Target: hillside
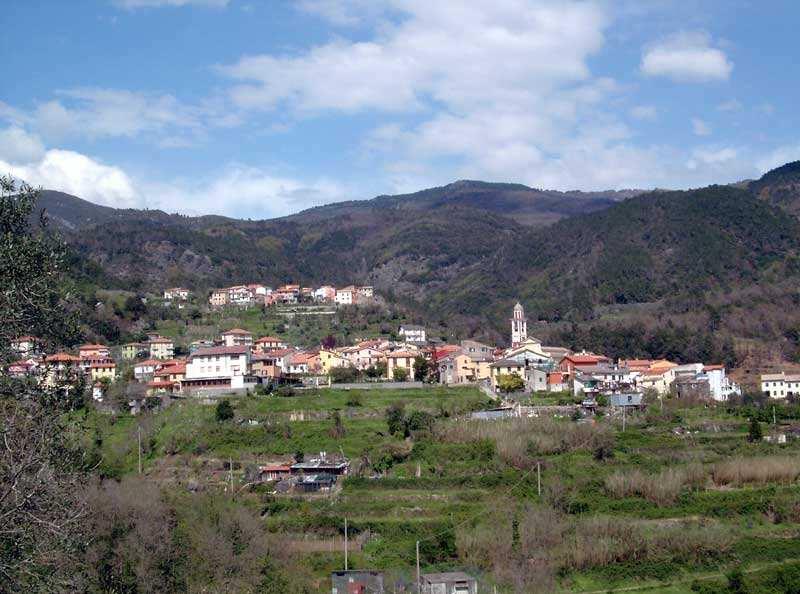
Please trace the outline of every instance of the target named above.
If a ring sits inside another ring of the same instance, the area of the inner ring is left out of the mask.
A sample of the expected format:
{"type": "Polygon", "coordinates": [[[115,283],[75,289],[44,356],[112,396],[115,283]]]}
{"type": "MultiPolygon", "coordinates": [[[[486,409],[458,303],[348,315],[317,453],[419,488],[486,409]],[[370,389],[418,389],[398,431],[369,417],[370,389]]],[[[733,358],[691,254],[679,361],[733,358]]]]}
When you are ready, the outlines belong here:
{"type": "Polygon", "coordinates": [[[800,216],[800,160],[782,166],[766,173],[761,179],[750,183],[749,189],[758,197],[787,211],[796,217],[800,216]]]}
{"type": "MultiPolygon", "coordinates": [[[[369,283],[419,317],[461,333],[503,342],[508,309],[519,297],[532,317],[543,321],[534,331],[542,336],[585,347],[587,336],[578,336],[571,324],[578,322],[599,334],[637,329],[636,345],[619,349],[653,354],[654,331],[671,323],[703,341],[737,340],[737,346],[755,344],[787,357],[800,355],[800,318],[794,314],[800,228],[793,215],[800,200],[798,164],[788,164],[749,184],[717,186],[682,192],[564,193],[540,191],[517,185],[462,182],[403,196],[382,196],[368,201],[337,203],[276,220],[246,221],[215,216],[187,217],[155,211],[113,210],[60,194],[45,192],[41,204],[53,215],[76,254],[101,265],[106,274],[132,287],[157,288],[170,283],[199,288],[255,280],[272,285],[293,280],[304,283],[369,283]]],[[[680,336],[665,342],[688,342],[680,336]]]]}
{"type": "Polygon", "coordinates": [[[339,203],[313,208],[286,218],[297,222],[315,222],[343,215],[373,215],[390,210],[427,211],[445,206],[468,207],[512,218],[518,223],[539,228],[566,217],[599,211],[625,199],[641,194],[643,190],[632,190],[589,192],[573,191],[569,192],[535,189],[520,184],[490,183],[480,181],[462,180],[444,186],[428,189],[409,194],[379,196],[371,200],[339,203]]]}

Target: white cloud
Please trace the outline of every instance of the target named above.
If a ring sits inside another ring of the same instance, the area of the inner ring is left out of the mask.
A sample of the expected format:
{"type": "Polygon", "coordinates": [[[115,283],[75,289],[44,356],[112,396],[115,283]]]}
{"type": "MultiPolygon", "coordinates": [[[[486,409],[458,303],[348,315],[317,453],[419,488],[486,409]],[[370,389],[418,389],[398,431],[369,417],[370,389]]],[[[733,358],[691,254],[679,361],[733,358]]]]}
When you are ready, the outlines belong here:
{"type": "Polygon", "coordinates": [[[341,184],[325,179],[306,181],[273,174],[263,169],[237,164],[230,164],[210,177],[192,180],[180,179],[149,185],[147,191],[148,195],[157,197],[153,206],[170,211],[177,211],[189,214],[220,214],[240,218],[271,218],[287,215],[310,207],[353,198],[341,184]]]}
{"type": "Polygon", "coordinates": [[[739,153],[736,149],[729,147],[721,148],[698,148],[692,151],[692,157],[687,163],[688,169],[696,169],[701,165],[717,165],[726,163],[736,159],[739,153]]]}
{"type": "Polygon", "coordinates": [[[570,2],[559,6],[547,1],[529,2],[514,0],[491,4],[476,0],[458,3],[433,3],[421,0],[396,0],[390,3],[406,17],[398,24],[384,27],[372,40],[355,42],[339,40],[313,48],[299,55],[261,55],[244,57],[236,63],[220,68],[223,73],[241,82],[232,92],[233,100],[242,107],[272,110],[282,106],[301,111],[337,110],[351,112],[362,110],[407,111],[429,106],[429,100],[440,102],[447,108],[462,110],[480,105],[535,103],[539,96],[561,86],[579,83],[590,77],[585,58],[602,47],[605,16],[595,4],[570,2]]]}
{"type": "Polygon", "coordinates": [[[722,50],[711,46],[711,36],[704,32],[680,32],[666,38],[645,49],[642,58],[640,68],[645,75],[666,77],[676,81],[687,82],[704,82],[728,79],[733,69],[733,64],[722,50]]]}
{"type": "Polygon", "coordinates": [[[201,135],[214,111],[205,106],[195,106],[184,104],[171,95],[148,94],[124,90],[97,88],[80,88],[57,92],[61,99],[40,103],[27,119],[48,138],[55,139],[78,136],[93,139],[108,137],[124,137],[131,138],[142,135],[174,135],[176,131],[196,136],[201,135]]]}
{"type": "Polygon", "coordinates": [[[693,133],[698,136],[709,136],[712,132],[711,127],[703,120],[699,118],[692,118],[691,122],[692,126],[693,133]]]}
{"type": "Polygon", "coordinates": [[[12,162],[29,162],[40,158],[45,152],[44,146],[41,141],[36,135],[30,134],[21,128],[16,126],[12,126],[8,128],[0,130],[0,159],[12,162]]]}
{"type": "Polygon", "coordinates": [[[14,163],[0,160],[0,171],[6,172],[35,186],[66,192],[99,204],[117,207],[136,207],[142,205],[142,198],[136,190],[130,177],[118,167],[105,165],[90,157],[73,151],[53,149],[47,151],[38,159],[25,163],[14,163]]]}
{"type": "Polygon", "coordinates": [[[297,0],[297,8],[305,12],[322,18],[335,25],[344,26],[352,26],[377,17],[389,8],[385,3],[374,0],[297,0]]]}
{"type": "Polygon", "coordinates": [[[656,120],[658,113],[657,107],[650,105],[639,105],[631,109],[630,114],[634,119],[641,120],[656,120]]]}
{"type": "Polygon", "coordinates": [[[124,9],[151,8],[192,6],[190,5],[217,8],[223,8],[227,6],[230,0],[114,0],[114,4],[124,9]]]}

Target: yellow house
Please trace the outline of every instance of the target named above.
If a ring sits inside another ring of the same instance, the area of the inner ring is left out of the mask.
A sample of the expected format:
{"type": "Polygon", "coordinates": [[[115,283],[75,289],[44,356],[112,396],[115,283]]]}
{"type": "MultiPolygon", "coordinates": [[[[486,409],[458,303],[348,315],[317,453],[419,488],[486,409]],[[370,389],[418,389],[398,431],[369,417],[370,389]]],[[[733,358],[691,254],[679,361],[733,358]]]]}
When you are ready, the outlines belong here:
{"type": "Polygon", "coordinates": [[[410,381],[414,380],[414,360],[418,355],[418,353],[409,351],[398,351],[387,354],[387,378],[391,380],[397,380],[396,373],[396,369],[406,369],[406,379],[410,381]]]}
{"type": "Polygon", "coordinates": [[[350,363],[344,356],[337,352],[332,350],[320,350],[319,355],[319,368],[323,374],[329,374],[333,368],[350,366],[350,363]]]}
{"type": "Polygon", "coordinates": [[[454,357],[455,368],[456,370],[455,379],[457,383],[467,383],[476,382],[491,378],[491,360],[484,358],[473,358],[466,354],[462,353],[454,357]]]}
{"type": "Polygon", "coordinates": [[[499,376],[504,375],[516,374],[524,380],[525,378],[525,364],[512,359],[502,359],[495,362],[490,365],[491,373],[491,381],[493,390],[497,390],[499,376]]]}
{"type": "Polygon", "coordinates": [[[116,365],[112,361],[107,363],[98,363],[92,364],[89,368],[90,376],[92,383],[103,379],[107,379],[113,382],[116,378],[116,365]]]}

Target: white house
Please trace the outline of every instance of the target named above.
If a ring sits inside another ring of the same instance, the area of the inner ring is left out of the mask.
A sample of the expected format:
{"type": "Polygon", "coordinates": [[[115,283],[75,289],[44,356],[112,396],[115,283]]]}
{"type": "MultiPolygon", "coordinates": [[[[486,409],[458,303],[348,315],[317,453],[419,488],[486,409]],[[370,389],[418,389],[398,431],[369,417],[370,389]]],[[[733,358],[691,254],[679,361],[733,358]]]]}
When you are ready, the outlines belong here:
{"type": "Polygon", "coordinates": [[[765,374],[761,376],[761,391],[766,394],[771,398],[778,399],[784,399],[789,396],[800,395],[800,375],[796,374],[788,374],[782,372],[777,374],[765,374]]]}
{"type": "Polygon", "coordinates": [[[704,365],[702,375],[708,378],[709,389],[711,397],[717,401],[727,401],[730,396],[736,396],[741,395],[741,389],[736,383],[732,382],[727,375],[724,365],[704,365]]]}
{"type": "Polygon", "coordinates": [[[344,288],[336,290],[335,299],[335,303],[339,305],[351,305],[355,303],[357,299],[357,289],[353,286],[349,286],[344,288]]]}
{"type": "Polygon", "coordinates": [[[180,300],[184,301],[188,299],[190,294],[190,290],[180,287],[170,288],[165,290],[163,296],[164,300],[180,300]]]}
{"type": "Polygon", "coordinates": [[[337,292],[335,287],[327,285],[324,285],[314,290],[313,295],[314,300],[319,302],[330,303],[335,301],[336,294],[337,292]]]}
{"type": "Polygon", "coordinates": [[[182,389],[195,390],[222,388],[238,389],[245,388],[250,362],[250,349],[245,346],[224,346],[198,350],[190,355],[186,366],[185,379],[181,382],[182,389]]]}
{"type": "Polygon", "coordinates": [[[426,330],[423,326],[415,325],[402,325],[399,330],[398,334],[402,337],[404,341],[413,344],[425,344],[427,341],[426,330]]]}
{"type": "Polygon", "coordinates": [[[134,376],[137,381],[149,381],[153,376],[156,370],[162,365],[161,361],[154,359],[148,359],[143,361],[137,362],[134,366],[134,376]]]}

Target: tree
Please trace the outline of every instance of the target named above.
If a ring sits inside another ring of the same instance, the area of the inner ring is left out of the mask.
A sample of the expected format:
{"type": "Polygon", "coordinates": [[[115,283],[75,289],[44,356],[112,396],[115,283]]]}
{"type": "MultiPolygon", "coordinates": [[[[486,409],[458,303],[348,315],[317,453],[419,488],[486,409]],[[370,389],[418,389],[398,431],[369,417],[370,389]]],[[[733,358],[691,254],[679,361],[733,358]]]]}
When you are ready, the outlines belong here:
{"type": "Polygon", "coordinates": [[[234,411],[228,399],[224,399],[217,404],[216,408],[215,415],[217,422],[225,422],[230,420],[234,418],[234,411]]]}
{"type": "Polygon", "coordinates": [[[748,441],[752,443],[761,441],[763,437],[762,429],[760,423],[754,415],[751,419],[748,432],[748,441]]]}
{"type": "Polygon", "coordinates": [[[430,363],[423,355],[419,355],[415,357],[413,365],[414,369],[414,379],[417,381],[427,381],[431,372],[430,363]]]}
{"type": "MultiPolygon", "coordinates": [[[[81,522],[87,510],[79,495],[85,480],[84,457],[71,440],[65,413],[82,406],[85,386],[76,375],[50,375],[51,382],[12,378],[0,372],[0,591],[20,592],[76,590],[81,568],[73,561],[85,538],[81,522]]],[[[25,334],[37,336],[46,348],[74,343],[79,337],[64,279],[66,271],[66,248],[59,239],[48,231],[44,214],[37,223],[30,223],[39,193],[23,183],[19,188],[11,178],[0,176],[0,276],[3,280],[3,289],[0,293],[0,369],[16,356],[10,345],[12,338],[25,334]]]]}
{"type": "Polygon", "coordinates": [[[358,377],[358,372],[354,367],[346,366],[341,366],[339,367],[335,367],[330,370],[330,375],[332,383],[351,383],[357,381],[358,377]]]}
{"type": "Polygon", "coordinates": [[[525,386],[524,381],[517,373],[512,373],[510,374],[500,374],[497,380],[497,384],[501,391],[508,393],[516,392],[523,390],[525,386]]]}
{"type": "Polygon", "coordinates": [[[413,411],[404,419],[404,433],[405,437],[411,436],[412,432],[430,431],[433,427],[434,421],[434,417],[429,413],[425,411],[413,411]]]}
{"type": "Polygon", "coordinates": [[[386,408],[385,417],[388,427],[389,432],[391,435],[395,435],[404,431],[405,423],[405,409],[403,403],[395,403],[386,408]]]}
{"type": "Polygon", "coordinates": [[[341,416],[340,412],[338,410],[334,410],[330,416],[333,422],[333,426],[330,431],[330,436],[336,439],[340,439],[345,436],[346,432],[341,416]]]}
{"type": "Polygon", "coordinates": [[[395,367],[393,370],[393,380],[399,382],[405,382],[408,378],[408,370],[403,367],[395,367]]]}

